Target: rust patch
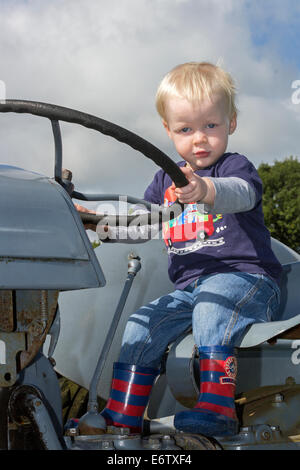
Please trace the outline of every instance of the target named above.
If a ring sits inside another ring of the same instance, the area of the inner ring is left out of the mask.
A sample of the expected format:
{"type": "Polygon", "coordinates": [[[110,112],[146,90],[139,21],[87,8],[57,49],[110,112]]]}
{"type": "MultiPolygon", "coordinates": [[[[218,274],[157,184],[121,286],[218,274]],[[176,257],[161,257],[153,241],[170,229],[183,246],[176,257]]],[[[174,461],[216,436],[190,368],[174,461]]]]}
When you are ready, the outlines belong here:
{"type": "Polygon", "coordinates": [[[15,381],[17,373],[29,364],[33,359],[42,346],[51,327],[56,312],[58,299],[59,291],[49,290],[0,290],[0,339],[4,344],[2,347],[2,361],[0,365],[0,386],[11,386],[15,381]]]}
{"type": "Polygon", "coordinates": [[[6,332],[10,332],[14,331],[14,325],[13,302],[13,291],[11,290],[1,290],[0,293],[0,331],[6,332]]]}
{"type": "MultiPolygon", "coordinates": [[[[19,329],[27,332],[27,345],[26,350],[21,352],[20,357],[20,369],[22,369],[33,359],[45,340],[54,318],[56,312],[58,297],[58,291],[29,291],[30,293],[25,300],[19,302],[24,307],[20,310],[17,310],[18,328],[19,329]]],[[[18,309],[18,295],[17,297],[17,307],[18,309]]]]}
{"type": "Polygon", "coordinates": [[[87,424],[83,422],[81,423],[79,423],[78,430],[80,435],[98,435],[103,434],[105,433],[105,429],[102,429],[96,428],[87,424]]]}

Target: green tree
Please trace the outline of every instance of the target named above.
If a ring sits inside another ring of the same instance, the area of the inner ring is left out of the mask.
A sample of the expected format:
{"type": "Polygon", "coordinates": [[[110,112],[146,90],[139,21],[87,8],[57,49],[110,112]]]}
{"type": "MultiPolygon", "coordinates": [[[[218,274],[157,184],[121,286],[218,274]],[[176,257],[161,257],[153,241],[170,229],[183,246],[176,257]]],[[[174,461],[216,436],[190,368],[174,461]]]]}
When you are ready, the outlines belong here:
{"type": "Polygon", "coordinates": [[[263,207],[266,225],[272,236],[296,251],[300,253],[300,163],[297,157],[292,156],[282,161],[275,161],[273,165],[262,163],[258,168],[258,172],[262,180],[264,189],[263,200],[263,207]]]}

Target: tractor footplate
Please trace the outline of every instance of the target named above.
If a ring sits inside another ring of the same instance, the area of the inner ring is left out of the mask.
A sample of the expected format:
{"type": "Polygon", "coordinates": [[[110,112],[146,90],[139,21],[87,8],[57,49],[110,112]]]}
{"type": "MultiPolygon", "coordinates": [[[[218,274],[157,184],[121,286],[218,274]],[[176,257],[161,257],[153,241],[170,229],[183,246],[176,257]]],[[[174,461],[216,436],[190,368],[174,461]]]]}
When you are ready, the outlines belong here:
{"type": "Polygon", "coordinates": [[[78,428],[69,428],[65,438],[66,446],[71,450],[107,450],[111,451],[132,450],[150,450],[154,451],[177,450],[218,450],[219,448],[213,441],[201,435],[187,434],[181,432],[169,434],[152,434],[148,436],[144,436],[140,434],[130,434],[128,429],[108,426],[106,433],[97,435],[78,435],[78,428]]]}

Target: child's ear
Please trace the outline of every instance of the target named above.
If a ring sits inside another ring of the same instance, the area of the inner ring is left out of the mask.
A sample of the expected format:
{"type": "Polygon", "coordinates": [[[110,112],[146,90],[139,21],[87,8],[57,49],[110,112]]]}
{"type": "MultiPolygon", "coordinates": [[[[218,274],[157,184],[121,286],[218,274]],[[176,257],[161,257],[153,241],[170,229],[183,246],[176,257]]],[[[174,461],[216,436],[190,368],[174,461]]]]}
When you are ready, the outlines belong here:
{"type": "Polygon", "coordinates": [[[171,135],[170,130],[168,126],[168,124],[163,118],[162,122],[165,129],[169,137],[170,139],[171,137],[171,135]]]}
{"type": "Polygon", "coordinates": [[[230,135],[233,134],[236,129],[237,125],[237,117],[236,112],[231,119],[230,124],[229,133],[230,135]]]}

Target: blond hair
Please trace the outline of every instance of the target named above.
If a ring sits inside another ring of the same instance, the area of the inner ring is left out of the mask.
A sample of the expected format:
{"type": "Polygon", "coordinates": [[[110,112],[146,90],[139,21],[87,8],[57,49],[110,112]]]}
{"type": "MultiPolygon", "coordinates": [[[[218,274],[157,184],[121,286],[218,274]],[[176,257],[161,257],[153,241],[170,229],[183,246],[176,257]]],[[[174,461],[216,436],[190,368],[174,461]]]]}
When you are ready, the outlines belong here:
{"type": "Polygon", "coordinates": [[[228,106],[228,112],[231,119],[237,114],[237,110],[235,102],[236,88],[233,80],[229,73],[228,73],[220,67],[207,62],[189,62],[179,65],[174,68],[164,77],[159,86],[156,95],[156,109],[163,120],[166,120],[166,102],[171,97],[179,97],[187,100],[190,102],[198,102],[206,98],[212,99],[213,95],[221,92],[227,100],[228,106]]]}

